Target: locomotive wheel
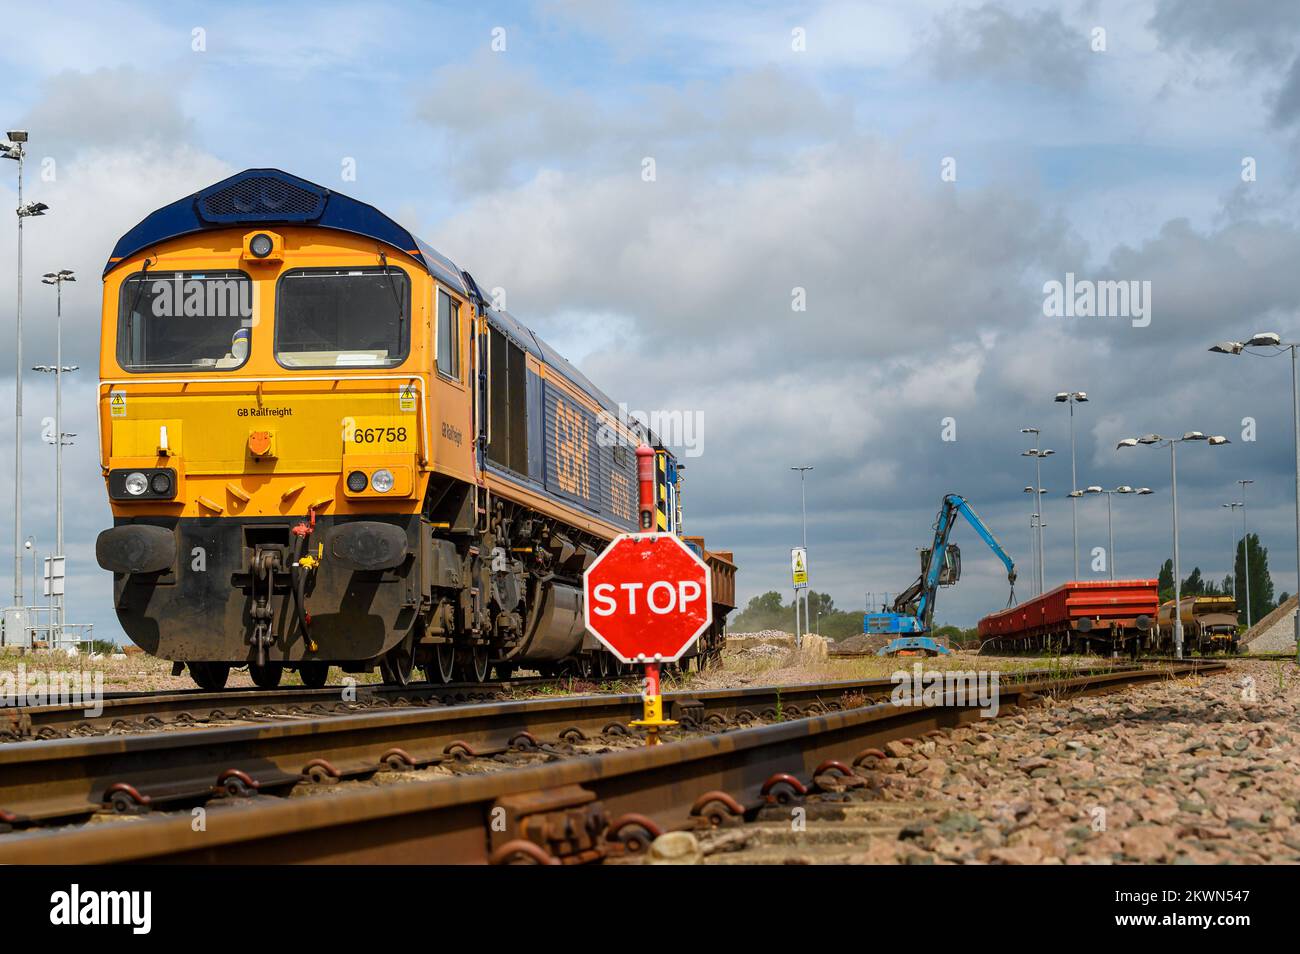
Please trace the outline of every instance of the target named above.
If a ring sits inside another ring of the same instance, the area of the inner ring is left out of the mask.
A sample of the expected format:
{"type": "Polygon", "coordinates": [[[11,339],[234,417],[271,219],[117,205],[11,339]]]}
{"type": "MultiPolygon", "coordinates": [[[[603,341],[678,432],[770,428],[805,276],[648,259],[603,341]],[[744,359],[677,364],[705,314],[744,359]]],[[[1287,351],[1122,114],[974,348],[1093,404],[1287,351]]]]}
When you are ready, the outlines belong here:
{"type": "Polygon", "coordinates": [[[229,663],[207,662],[189,662],[188,666],[191,677],[199,688],[206,690],[213,691],[224,688],[228,679],[231,667],[229,663]]]}
{"type": "Polygon", "coordinates": [[[596,653],[596,673],[598,678],[602,681],[608,680],[614,668],[614,660],[610,654],[604,651],[596,653]]]}
{"type": "Polygon", "coordinates": [[[433,683],[448,683],[453,680],[455,673],[455,652],[452,643],[438,643],[435,647],[433,656],[424,666],[429,681],[433,683]]]}
{"type": "Polygon", "coordinates": [[[486,681],[490,667],[489,662],[489,651],[487,646],[479,644],[474,646],[465,653],[460,667],[463,679],[470,682],[482,683],[486,681]]]}
{"type": "Polygon", "coordinates": [[[413,661],[408,647],[404,644],[400,644],[389,651],[380,661],[380,672],[384,683],[397,686],[405,686],[409,684],[413,665],[413,661]]]}
{"type": "Polygon", "coordinates": [[[283,667],[281,663],[269,662],[263,666],[256,663],[250,663],[248,669],[254,683],[258,688],[270,690],[279,687],[283,672],[283,667]]]}
{"type": "Polygon", "coordinates": [[[298,674],[305,687],[316,689],[322,688],[327,683],[330,667],[327,662],[309,661],[300,664],[298,668],[298,674]]]}

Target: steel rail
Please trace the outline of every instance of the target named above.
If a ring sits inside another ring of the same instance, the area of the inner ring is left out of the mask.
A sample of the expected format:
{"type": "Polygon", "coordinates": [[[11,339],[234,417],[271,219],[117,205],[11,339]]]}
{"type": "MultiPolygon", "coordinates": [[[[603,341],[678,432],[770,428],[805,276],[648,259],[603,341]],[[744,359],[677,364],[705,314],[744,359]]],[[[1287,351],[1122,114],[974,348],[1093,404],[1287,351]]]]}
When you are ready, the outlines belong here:
{"type": "MultiPolygon", "coordinates": [[[[628,839],[643,842],[664,829],[705,826],[728,814],[745,814],[781,796],[802,794],[820,773],[848,770],[843,760],[871,758],[883,744],[980,719],[977,700],[964,705],[942,706],[879,704],[684,740],[655,747],[640,747],[486,774],[464,774],[378,787],[358,787],[317,797],[229,799],[209,806],[200,827],[188,812],[150,815],[125,823],[14,832],[0,837],[0,864],[141,862],[198,863],[310,862],[353,863],[477,863],[525,858],[537,861],[600,859],[628,839]]],[[[1001,686],[1002,713],[1036,696],[1105,692],[1172,677],[1226,671],[1222,662],[1184,664],[1173,668],[1111,671],[1064,679],[1044,677],[1001,686]]]]}
{"type": "Polygon", "coordinates": [[[351,707],[391,707],[462,704],[487,700],[497,693],[518,689],[535,689],[564,685],[563,679],[539,677],[471,683],[415,683],[404,686],[358,683],[355,687],[355,702],[344,701],[345,686],[328,686],[317,689],[302,687],[283,687],[272,690],[255,689],[191,690],[104,694],[102,714],[87,717],[85,704],[63,703],[0,709],[0,737],[48,739],[65,737],[74,732],[91,733],[118,728],[161,728],[167,720],[189,723],[281,714],[330,715],[332,706],[339,712],[357,711],[351,707]]]}
{"type": "MultiPolygon", "coordinates": [[[[580,740],[623,729],[643,704],[640,694],[624,693],[539,698],[448,707],[391,709],[245,725],[13,743],[0,747],[0,824],[19,825],[90,814],[110,807],[123,812],[205,798],[222,789],[281,790],[321,771],[332,778],[363,776],[393,765],[422,766],[457,758],[452,742],[466,755],[498,754],[539,741],[580,740]]],[[[665,694],[666,712],[679,721],[700,723],[709,718],[744,721],[803,714],[805,707],[838,708],[845,697],[887,696],[894,686],[890,679],[665,694]]]]}

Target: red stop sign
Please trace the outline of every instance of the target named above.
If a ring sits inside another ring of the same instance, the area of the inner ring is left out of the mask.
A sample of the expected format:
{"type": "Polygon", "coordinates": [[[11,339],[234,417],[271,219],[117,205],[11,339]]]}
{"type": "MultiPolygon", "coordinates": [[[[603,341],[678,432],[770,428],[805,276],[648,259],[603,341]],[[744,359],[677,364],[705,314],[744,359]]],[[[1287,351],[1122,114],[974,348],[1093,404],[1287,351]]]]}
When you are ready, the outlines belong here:
{"type": "Polygon", "coordinates": [[[707,565],[673,533],[624,534],[615,539],[584,573],[586,627],[622,662],[669,662],[677,660],[712,623],[711,577],[707,565]]]}

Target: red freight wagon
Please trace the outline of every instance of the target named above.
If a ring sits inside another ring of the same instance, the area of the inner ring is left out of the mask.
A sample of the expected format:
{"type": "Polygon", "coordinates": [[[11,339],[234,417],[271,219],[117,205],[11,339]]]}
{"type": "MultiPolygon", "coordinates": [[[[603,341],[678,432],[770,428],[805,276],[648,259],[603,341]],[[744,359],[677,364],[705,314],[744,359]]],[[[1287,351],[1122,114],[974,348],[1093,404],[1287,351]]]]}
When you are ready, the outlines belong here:
{"type": "Polygon", "coordinates": [[[1110,653],[1127,650],[1135,654],[1151,636],[1158,609],[1158,582],[1153,579],[1136,580],[1076,581],[1067,582],[1036,598],[980,619],[978,626],[982,649],[1042,649],[1049,648],[1110,653]]]}

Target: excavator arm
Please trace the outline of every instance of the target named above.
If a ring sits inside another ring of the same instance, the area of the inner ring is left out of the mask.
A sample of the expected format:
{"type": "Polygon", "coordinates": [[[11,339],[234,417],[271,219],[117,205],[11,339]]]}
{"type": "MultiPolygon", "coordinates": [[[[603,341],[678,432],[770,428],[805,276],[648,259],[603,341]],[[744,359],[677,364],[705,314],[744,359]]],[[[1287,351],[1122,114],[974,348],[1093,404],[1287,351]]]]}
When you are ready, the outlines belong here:
{"type": "MultiPolygon", "coordinates": [[[[959,563],[954,564],[950,579],[944,579],[944,570],[947,560],[949,537],[958,515],[962,515],[1006,567],[1011,588],[1010,605],[1014,602],[1014,585],[1017,575],[1014,562],[965,498],[956,494],[946,494],[933,527],[933,538],[927,561],[923,561],[922,573],[912,585],[895,599],[892,614],[869,614],[866,620],[867,631],[925,634],[932,629],[935,601],[939,586],[956,582],[959,575],[959,563]]],[[[917,640],[913,636],[911,640],[896,640],[882,652],[892,652],[915,647],[900,645],[917,640]]]]}

